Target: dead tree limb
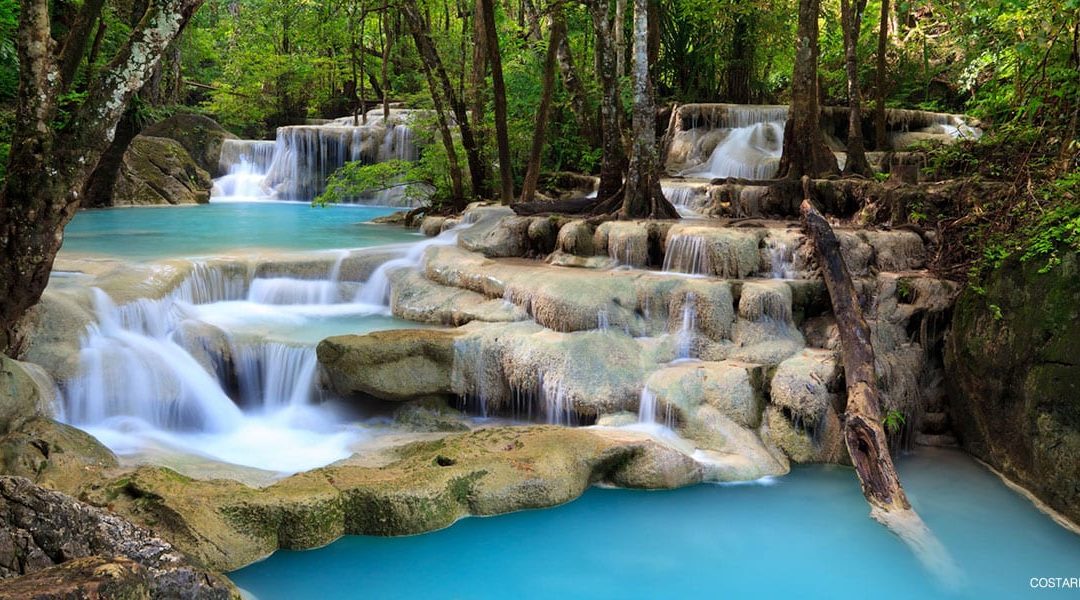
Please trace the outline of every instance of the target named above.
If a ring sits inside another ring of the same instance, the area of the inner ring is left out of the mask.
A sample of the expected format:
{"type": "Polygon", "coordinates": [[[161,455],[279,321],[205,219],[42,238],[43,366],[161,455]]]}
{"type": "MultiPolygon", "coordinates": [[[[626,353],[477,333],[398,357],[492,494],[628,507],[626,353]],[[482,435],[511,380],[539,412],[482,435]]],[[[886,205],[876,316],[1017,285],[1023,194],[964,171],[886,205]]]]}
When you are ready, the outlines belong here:
{"type": "MultiPolygon", "coordinates": [[[[881,423],[881,404],[877,387],[870,327],[863,316],[858,297],[842,255],[839,242],[829,223],[812,205],[807,194],[800,206],[806,232],[811,239],[830,297],[841,340],[841,352],[847,389],[847,403],[844,426],[845,441],[860,481],[863,493],[873,509],[884,511],[910,510],[910,504],[902,487],[889,452],[885,433],[881,423]]],[[[808,180],[804,180],[804,190],[809,191],[808,180]]]]}

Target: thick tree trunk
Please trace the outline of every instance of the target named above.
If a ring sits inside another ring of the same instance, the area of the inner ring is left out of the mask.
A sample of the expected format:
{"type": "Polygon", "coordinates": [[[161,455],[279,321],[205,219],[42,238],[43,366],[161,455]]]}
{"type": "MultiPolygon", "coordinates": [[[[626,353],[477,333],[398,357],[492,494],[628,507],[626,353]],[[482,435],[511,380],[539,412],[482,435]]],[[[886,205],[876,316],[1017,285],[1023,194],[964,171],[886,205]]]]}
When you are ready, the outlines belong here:
{"type": "Polygon", "coordinates": [[[754,41],[752,37],[753,29],[750,15],[738,15],[734,17],[731,52],[732,60],[726,72],[725,83],[725,101],[733,103],[744,104],[750,103],[750,84],[753,65],[753,55],[754,41]]]}
{"type": "MultiPolygon", "coordinates": [[[[473,194],[477,195],[486,188],[486,182],[483,177],[484,169],[464,103],[457,95],[429,34],[427,25],[414,1],[410,0],[401,4],[401,8],[423,64],[440,119],[440,129],[443,129],[443,122],[448,123],[446,108],[450,109],[458,127],[470,172],[473,194]]],[[[442,132],[442,137],[449,154],[456,162],[456,152],[449,152],[453,147],[453,140],[446,137],[446,132],[442,132]]],[[[455,191],[454,203],[456,208],[464,208],[464,194],[455,191]]]]}
{"type": "Polygon", "coordinates": [[[513,200],[513,178],[507,124],[507,112],[506,95],[495,16],[493,0],[481,0],[484,5],[484,18],[485,44],[491,68],[495,123],[500,179],[500,200],[507,205],[513,200]]]}
{"type": "Polygon", "coordinates": [[[606,0],[590,0],[589,8],[596,35],[596,59],[601,87],[601,115],[600,130],[602,150],[598,196],[601,200],[613,197],[619,193],[622,187],[622,181],[626,168],[626,161],[620,124],[622,117],[622,106],[616,74],[616,63],[612,44],[611,27],[608,14],[608,6],[606,0]]]}
{"type": "Polygon", "coordinates": [[[817,178],[839,173],[836,158],[827,146],[821,129],[817,79],[818,48],[818,16],[821,0],[799,0],[797,42],[792,81],[792,100],[789,117],[785,129],[784,147],[779,169],[779,176],[790,179],[797,179],[805,175],[817,178]]]}
{"type": "Polygon", "coordinates": [[[875,117],[875,148],[879,151],[889,150],[889,145],[886,132],[886,113],[885,109],[886,91],[886,56],[889,27],[889,0],[881,0],[881,7],[879,32],[876,61],[876,77],[875,92],[876,96],[875,117]]]}
{"type": "MultiPolygon", "coordinates": [[[[7,176],[0,194],[0,245],[4,259],[0,264],[0,350],[15,355],[21,349],[20,324],[27,311],[40,299],[63,238],[63,229],[80,205],[82,191],[90,172],[113,137],[115,128],[130,100],[150,76],[165,49],[179,33],[202,0],[154,0],[104,72],[88,85],[86,98],[69,118],[58,124],[58,99],[61,82],[60,59],[53,51],[58,45],[52,38],[47,0],[22,0],[17,41],[20,69],[20,82],[7,176]]],[[[73,40],[63,45],[70,48],[73,40]]]]}
{"type": "Polygon", "coordinates": [[[554,89],[558,47],[565,33],[561,19],[552,17],[548,44],[545,59],[540,103],[537,112],[532,143],[522,190],[520,198],[521,203],[531,201],[535,194],[542,163],[542,155],[545,142],[547,123],[549,119],[554,89]]]}
{"type": "Polygon", "coordinates": [[[658,178],[659,165],[656,138],[656,115],[649,69],[649,37],[648,24],[650,0],[634,0],[632,81],[634,102],[632,116],[633,144],[620,215],[621,218],[677,218],[678,213],[663,195],[658,178]]]}
{"type": "Polygon", "coordinates": [[[861,27],[862,14],[867,0],[841,0],[841,12],[845,54],[845,65],[849,106],[849,119],[847,141],[847,158],[843,172],[845,174],[855,174],[869,177],[874,173],[866,157],[862,129],[862,99],[858,76],[858,40],[861,27]]]}

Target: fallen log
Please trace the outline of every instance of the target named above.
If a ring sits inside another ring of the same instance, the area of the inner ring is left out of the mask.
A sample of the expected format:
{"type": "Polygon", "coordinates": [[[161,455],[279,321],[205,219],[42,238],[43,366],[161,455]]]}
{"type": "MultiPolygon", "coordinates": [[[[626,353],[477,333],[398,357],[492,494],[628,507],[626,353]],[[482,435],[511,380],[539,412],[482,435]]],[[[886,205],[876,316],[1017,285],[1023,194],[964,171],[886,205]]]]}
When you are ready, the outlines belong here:
{"type": "Polygon", "coordinates": [[[840,335],[842,360],[848,394],[844,425],[845,441],[860,480],[864,496],[874,509],[889,511],[910,509],[910,504],[897,476],[881,421],[881,403],[878,390],[870,328],[863,315],[858,296],[843,258],[838,240],[830,225],[810,202],[807,184],[801,208],[805,230],[813,243],[816,256],[831,299],[833,311],[840,335]]]}
{"type": "Polygon", "coordinates": [[[948,552],[912,508],[902,486],[890,453],[881,418],[881,401],[878,387],[870,328],[863,314],[857,293],[843,258],[839,242],[831,226],[810,201],[810,179],[803,177],[804,198],[801,205],[804,230],[811,240],[831,300],[834,317],[840,334],[841,352],[847,391],[847,401],[843,422],[844,439],[859,480],[863,494],[871,508],[871,516],[894,532],[913,550],[920,561],[947,585],[959,582],[958,571],[948,552]]]}

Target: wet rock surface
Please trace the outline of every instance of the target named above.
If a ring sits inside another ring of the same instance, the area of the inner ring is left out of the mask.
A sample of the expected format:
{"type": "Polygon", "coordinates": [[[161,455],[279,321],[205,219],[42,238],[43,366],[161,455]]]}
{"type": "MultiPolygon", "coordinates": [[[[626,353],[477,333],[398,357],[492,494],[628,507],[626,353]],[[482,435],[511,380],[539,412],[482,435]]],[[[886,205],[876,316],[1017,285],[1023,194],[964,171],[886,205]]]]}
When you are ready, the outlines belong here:
{"type": "Polygon", "coordinates": [[[134,139],[125,154],[113,190],[113,205],[118,206],[166,204],[196,204],[208,202],[212,184],[209,173],[193,161],[187,150],[177,141],[167,138],[142,135],[134,139]]]}
{"type": "Polygon", "coordinates": [[[1023,262],[1011,259],[989,277],[983,295],[967,289],[958,301],[946,347],[947,384],[949,392],[949,416],[964,448],[1017,482],[1076,523],[1080,523],[1080,385],[1080,269],[1080,255],[1074,252],[1063,255],[1059,264],[1041,274],[1039,261],[1023,262]]]}

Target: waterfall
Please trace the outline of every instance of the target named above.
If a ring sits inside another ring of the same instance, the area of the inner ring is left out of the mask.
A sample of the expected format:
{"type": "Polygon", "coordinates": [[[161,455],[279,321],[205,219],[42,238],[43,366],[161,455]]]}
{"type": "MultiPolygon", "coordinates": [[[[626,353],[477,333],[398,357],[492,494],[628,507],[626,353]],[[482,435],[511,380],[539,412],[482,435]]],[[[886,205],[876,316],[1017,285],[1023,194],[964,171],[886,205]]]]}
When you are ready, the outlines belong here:
{"type": "Polygon", "coordinates": [[[112,417],[135,417],[154,427],[175,430],[223,431],[234,428],[240,423],[241,413],[211,374],[190,354],[169,337],[163,312],[153,318],[147,303],[136,303],[138,310],[132,311],[117,307],[101,289],[93,288],[93,297],[98,323],[90,326],[83,338],[79,357],[80,375],[66,385],[65,416],[77,425],[95,424],[112,417]]]}
{"type": "Polygon", "coordinates": [[[361,304],[380,306],[389,306],[390,298],[390,272],[401,268],[419,268],[425,251],[430,247],[455,245],[461,231],[471,225],[461,224],[445,231],[432,238],[411,244],[403,257],[387,261],[376,268],[368,279],[360,288],[354,301],[361,304]]]}
{"type": "MultiPolygon", "coordinates": [[[[387,121],[371,112],[365,125],[354,125],[351,118],[337,119],[321,125],[297,125],[278,128],[274,141],[248,140],[226,140],[223,145],[218,167],[227,174],[215,180],[212,196],[214,201],[236,201],[265,199],[309,201],[325,191],[327,180],[334,171],[349,162],[361,161],[367,164],[395,159],[413,161],[420,156],[408,123],[408,111],[395,111],[387,121]]],[[[373,197],[351,198],[349,202],[413,206],[417,200],[405,196],[397,188],[377,192],[373,197]]]]}
{"type": "Polygon", "coordinates": [[[754,180],[769,179],[775,177],[783,149],[784,120],[753,123],[731,129],[715,147],[707,163],[683,172],[686,176],[709,178],[738,178],[754,180]]]}
{"type": "Polygon", "coordinates": [[[691,234],[675,233],[670,233],[666,245],[662,271],[676,272],[701,275],[710,275],[714,273],[711,258],[709,254],[707,241],[703,236],[691,234]]]}
{"type": "Polygon", "coordinates": [[[776,279],[792,279],[796,277],[796,270],[794,266],[794,258],[797,245],[795,241],[789,237],[775,236],[771,235],[767,238],[766,247],[769,255],[770,277],[776,279]]]}
{"type": "Polygon", "coordinates": [[[687,293],[683,299],[681,322],[676,339],[676,359],[692,359],[692,347],[696,329],[696,296],[692,293],[687,293]]]}
{"type": "Polygon", "coordinates": [[[607,331],[610,329],[609,312],[605,309],[599,309],[597,316],[597,328],[602,331],[607,331]]]}
{"type": "Polygon", "coordinates": [[[262,342],[253,344],[230,343],[230,351],[237,379],[239,400],[244,407],[258,407],[264,410],[276,409],[291,405],[305,405],[313,399],[318,364],[314,348],[274,342],[262,342]]]}
{"type": "Polygon", "coordinates": [[[246,297],[248,301],[260,304],[283,305],[324,305],[342,302],[340,274],[343,262],[350,255],[347,250],[338,253],[326,279],[318,280],[302,279],[286,277],[257,278],[252,281],[246,297]]]}

